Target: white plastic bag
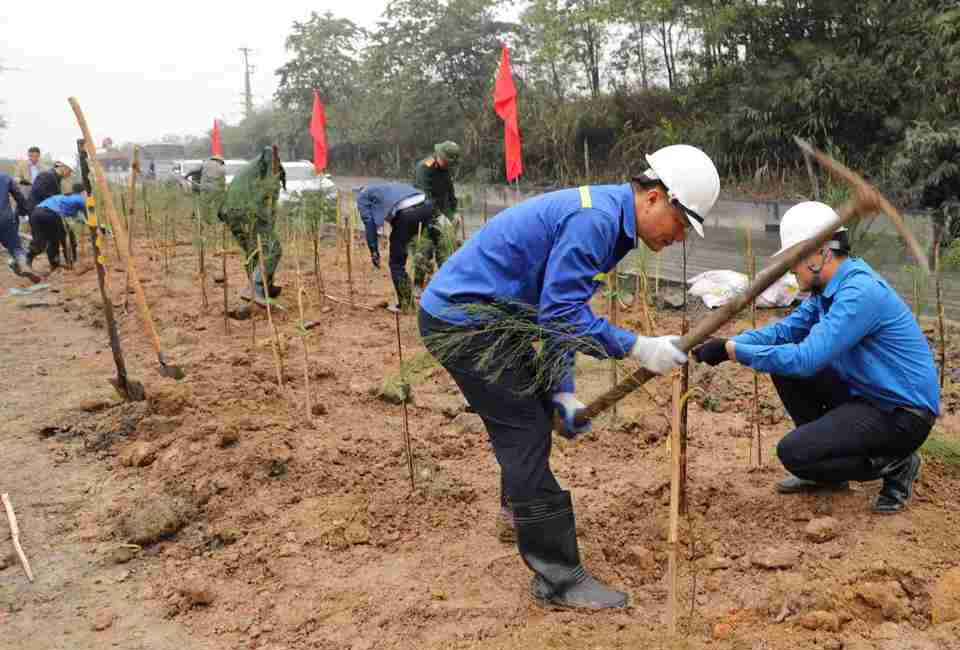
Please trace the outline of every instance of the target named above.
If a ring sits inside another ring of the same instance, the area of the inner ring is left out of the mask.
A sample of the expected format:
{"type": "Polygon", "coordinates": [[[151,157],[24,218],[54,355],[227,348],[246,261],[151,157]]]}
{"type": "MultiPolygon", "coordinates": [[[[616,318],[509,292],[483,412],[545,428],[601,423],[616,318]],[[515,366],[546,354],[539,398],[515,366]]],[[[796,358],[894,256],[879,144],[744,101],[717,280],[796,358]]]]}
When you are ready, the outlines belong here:
{"type": "MultiPolygon", "coordinates": [[[[747,275],[731,270],[712,270],[697,275],[689,280],[689,294],[701,298],[707,307],[711,309],[728,303],[736,295],[745,292],[748,285],[747,275]]],[[[792,273],[788,273],[764,291],[757,299],[757,307],[764,308],[787,307],[797,298],[799,290],[798,282],[792,273]]]]}

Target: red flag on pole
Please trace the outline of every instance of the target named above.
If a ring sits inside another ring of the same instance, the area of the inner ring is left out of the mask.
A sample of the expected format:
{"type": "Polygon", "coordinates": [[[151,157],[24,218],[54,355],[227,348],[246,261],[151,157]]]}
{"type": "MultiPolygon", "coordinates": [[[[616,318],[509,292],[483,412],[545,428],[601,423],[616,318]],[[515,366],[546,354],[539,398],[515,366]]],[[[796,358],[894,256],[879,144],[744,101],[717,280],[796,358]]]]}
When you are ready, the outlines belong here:
{"type": "Polygon", "coordinates": [[[315,171],[318,175],[327,165],[327,146],[325,129],[326,125],[324,106],[320,99],[317,91],[315,89],[312,115],[309,130],[314,142],[314,163],[315,171]]]}
{"type": "Polygon", "coordinates": [[[523,169],[521,155],[521,142],[518,125],[518,113],[516,99],[517,93],[512,77],[508,48],[503,46],[502,55],[494,92],[494,104],[495,110],[504,123],[505,160],[507,181],[511,182],[522,174],[523,169]]]}
{"type": "Polygon", "coordinates": [[[211,138],[211,155],[218,156],[223,156],[222,140],[218,121],[215,118],[211,138]]]}

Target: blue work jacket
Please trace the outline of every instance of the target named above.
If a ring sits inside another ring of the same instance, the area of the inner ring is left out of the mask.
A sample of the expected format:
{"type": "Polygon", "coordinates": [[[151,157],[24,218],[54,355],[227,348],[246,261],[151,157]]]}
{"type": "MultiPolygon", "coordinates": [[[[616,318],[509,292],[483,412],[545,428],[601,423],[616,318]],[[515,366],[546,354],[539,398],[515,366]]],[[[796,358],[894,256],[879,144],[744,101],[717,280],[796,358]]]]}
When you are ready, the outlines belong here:
{"type": "Polygon", "coordinates": [[[761,372],[794,377],[811,377],[829,366],[848,384],[852,395],[862,397],[882,409],[891,411],[899,406],[926,409],[939,416],[940,400],[937,370],[927,341],[911,311],[893,288],[862,259],[850,258],[842,263],[824,289],[806,300],[786,318],[760,329],[749,331],[735,337],[737,361],[761,372]]]}
{"type": "Polygon", "coordinates": [[[38,207],[42,207],[52,211],[66,218],[77,218],[78,213],[86,214],[85,199],[82,193],[68,194],[70,195],[58,194],[50,197],[40,203],[38,207]]]}
{"type": "MultiPolygon", "coordinates": [[[[594,315],[588,303],[603,281],[597,275],[610,272],[636,244],[636,219],[633,194],[630,184],[583,187],[552,192],[525,201],[499,213],[445,262],[423,293],[420,306],[437,319],[456,325],[469,324],[474,317],[458,306],[476,303],[520,304],[536,315],[537,322],[547,328],[556,325],[571,336],[588,337],[598,344],[594,355],[622,358],[628,355],[638,336],[594,315]]],[[[573,392],[573,376],[571,371],[553,387],[556,391],[573,392]]]]}

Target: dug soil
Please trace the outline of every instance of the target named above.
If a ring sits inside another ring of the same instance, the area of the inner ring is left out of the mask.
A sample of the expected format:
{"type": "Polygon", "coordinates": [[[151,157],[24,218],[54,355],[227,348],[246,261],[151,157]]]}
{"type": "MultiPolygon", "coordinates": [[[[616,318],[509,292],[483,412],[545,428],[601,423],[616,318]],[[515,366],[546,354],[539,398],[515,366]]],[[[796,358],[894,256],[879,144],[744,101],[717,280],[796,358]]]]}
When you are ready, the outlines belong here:
{"type": "MultiPolygon", "coordinates": [[[[960,648],[960,622],[942,621],[943,577],[960,563],[960,471],[929,457],[909,511],[881,518],[868,510],[878,484],[856,484],[847,492],[818,496],[777,496],[771,486],[784,476],[774,449],[790,425],[767,377],[760,380],[761,469],[750,469],[753,375],[743,367],[693,367],[689,422],[688,508],[680,529],[680,635],[666,634],[670,379],[658,379],[629,398],[575,443],[556,438],[551,463],[561,483],[573,492],[584,562],[599,577],[630,592],[630,608],[614,613],[590,614],[542,610],[527,597],[529,574],[513,547],[497,541],[498,471],[479,417],[467,412],[452,379],[423,352],[413,315],[402,315],[400,327],[413,398],[408,410],[417,489],[411,489],[403,440],[403,407],[380,396],[384,381],[400,372],[393,315],[377,305],[392,296],[387,270],[373,270],[362,247],[356,247],[353,308],[342,256],[328,240],[319,255],[326,292],[338,300],[319,301],[311,251],[303,256],[307,329],[299,329],[293,247],[288,244],[280,278],[284,311],[275,314],[284,368],[279,387],[271,331],[265,313],[224,326],[221,287],[208,272],[208,308],[202,306],[194,250],[179,245],[166,274],[154,247],[142,245],[137,259],[168,360],[186,370],[181,382],[161,376],[131,298],[125,313],[122,271],[110,272],[129,375],[144,384],[148,401],[123,404],[108,381],[115,374],[94,274],[86,257],[75,270],[53,273],[49,290],[0,302],[0,491],[10,494],[37,581],[29,584],[15,556],[5,522],[0,524],[0,648],[288,649],[357,650],[380,648],[649,648],[935,650],[960,648]],[[304,374],[303,342],[309,349],[309,399],[304,374]]],[[[579,359],[579,396],[587,402],[610,384],[609,362],[579,359]]],[[[937,435],[958,440],[959,382],[946,390],[937,435]]],[[[228,254],[230,307],[238,307],[242,257],[228,254]]],[[[678,333],[679,311],[654,312],[657,333],[678,333]]],[[[626,309],[625,325],[640,330],[640,313],[626,309]]],[[[26,286],[4,271],[0,289],[26,286]]],[[[960,367],[960,346],[951,353],[951,365],[960,367]]]]}

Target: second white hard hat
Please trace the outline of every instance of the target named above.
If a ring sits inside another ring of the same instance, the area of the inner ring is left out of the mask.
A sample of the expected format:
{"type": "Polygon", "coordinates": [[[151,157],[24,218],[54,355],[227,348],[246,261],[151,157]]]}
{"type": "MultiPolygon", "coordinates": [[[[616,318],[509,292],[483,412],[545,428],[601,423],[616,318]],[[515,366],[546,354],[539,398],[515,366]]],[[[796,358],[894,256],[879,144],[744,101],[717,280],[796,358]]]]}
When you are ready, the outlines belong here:
{"type": "MultiPolygon", "coordinates": [[[[788,209],[781,219],[780,228],[781,248],[773,255],[778,255],[799,242],[811,239],[831,223],[839,218],[836,212],[829,205],[815,201],[808,201],[799,203],[788,209]]],[[[832,248],[839,249],[844,247],[842,243],[830,240],[827,245],[832,248]]],[[[842,227],[837,229],[836,233],[845,232],[846,228],[842,227]]]]}
{"type": "Polygon", "coordinates": [[[719,195],[720,181],[718,172],[713,162],[707,154],[698,148],[690,145],[679,144],[664,147],[645,157],[650,169],[645,173],[648,178],[660,180],[667,189],[669,198],[679,206],[689,222],[700,236],[704,237],[703,221],[713,208],[719,195]]]}

